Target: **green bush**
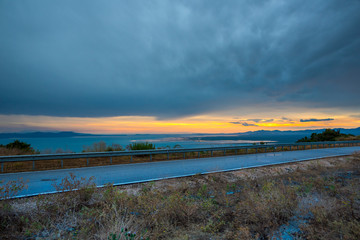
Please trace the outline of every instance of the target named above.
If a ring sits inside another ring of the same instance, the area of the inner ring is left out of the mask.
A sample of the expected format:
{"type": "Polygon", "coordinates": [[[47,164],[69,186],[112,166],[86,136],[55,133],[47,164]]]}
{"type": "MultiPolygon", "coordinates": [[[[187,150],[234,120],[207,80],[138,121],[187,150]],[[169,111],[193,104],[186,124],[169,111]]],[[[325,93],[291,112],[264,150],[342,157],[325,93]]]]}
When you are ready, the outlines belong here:
{"type": "Polygon", "coordinates": [[[128,150],[150,150],[155,149],[155,145],[151,143],[145,142],[138,142],[140,143],[135,142],[130,144],[127,147],[128,150]]]}
{"type": "Polygon", "coordinates": [[[31,145],[21,141],[17,140],[15,140],[15,141],[6,145],[5,147],[9,149],[17,148],[18,149],[28,151],[32,151],[31,145]]]}
{"type": "Polygon", "coordinates": [[[0,144],[0,155],[17,155],[32,154],[39,153],[39,151],[35,151],[31,146],[30,144],[18,140],[14,140],[16,141],[9,143],[5,145],[0,144]]]}
{"type": "Polygon", "coordinates": [[[338,138],[343,137],[352,137],[355,135],[349,134],[344,134],[340,133],[340,130],[325,129],[324,132],[317,134],[319,133],[312,133],[309,139],[307,136],[296,141],[299,142],[313,142],[330,141],[336,141],[338,138]]]}

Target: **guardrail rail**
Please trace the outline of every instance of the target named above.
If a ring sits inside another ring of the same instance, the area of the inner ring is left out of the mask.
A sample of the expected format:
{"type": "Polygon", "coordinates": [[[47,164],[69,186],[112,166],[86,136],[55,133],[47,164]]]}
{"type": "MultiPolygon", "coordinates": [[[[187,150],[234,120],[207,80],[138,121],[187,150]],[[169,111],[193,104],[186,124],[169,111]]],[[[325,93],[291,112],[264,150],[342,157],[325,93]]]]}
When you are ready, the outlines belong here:
{"type": "Polygon", "coordinates": [[[60,168],[64,168],[64,159],[86,159],[86,166],[89,166],[89,159],[94,158],[108,158],[108,164],[113,164],[113,157],[125,156],[129,156],[130,158],[128,163],[133,163],[133,157],[138,156],[142,157],[147,156],[149,161],[153,161],[153,156],[163,154],[167,156],[165,160],[170,160],[170,154],[183,154],[182,159],[186,159],[186,153],[198,153],[197,155],[192,154],[191,159],[200,158],[202,154],[207,153],[208,157],[214,157],[213,152],[222,152],[223,156],[231,155],[238,155],[240,150],[242,155],[243,154],[286,151],[313,149],[321,148],[342,147],[360,146],[360,141],[330,141],[328,142],[308,142],[288,144],[280,144],[276,143],[260,145],[238,146],[217,147],[199,148],[186,148],[166,149],[148,150],[126,151],[99,152],[81,153],[44,154],[28,155],[4,156],[0,156],[1,170],[2,174],[4,171],[4,163],[32,161],[32,170],[36,170],[36,161],[44,161],[59,160],[61,161],[60,168]]]}

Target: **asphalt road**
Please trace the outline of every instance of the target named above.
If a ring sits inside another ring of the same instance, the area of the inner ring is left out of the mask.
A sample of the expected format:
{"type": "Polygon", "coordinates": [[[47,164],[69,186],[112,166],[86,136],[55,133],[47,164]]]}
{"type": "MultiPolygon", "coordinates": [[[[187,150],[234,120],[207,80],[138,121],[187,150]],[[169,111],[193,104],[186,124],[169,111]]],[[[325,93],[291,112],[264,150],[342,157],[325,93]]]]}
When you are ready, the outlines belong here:
{"type": "Polygon", "coordinates": [[[0,174],[0,181],[3,180],[7,181],[21,178],[28,181],[28,189],[24,190],[17,195],[18,197],[35,195],[45,193],[51,193],[56,191],[53,186],[53,182],[60,183],[62,178],[72,173],[79,177],[89,177],[94,176],[97,186],[101,186],[110,183],[117,185],[157,180],[167,178],[171,178],[194,175],[194,174],[236,170],[246,168],[300,161],[336,156],[349,155],[356,151],[360,151],[360,146],[355,147],[331,148],[321,149],[303,150],[287,152],[253,154],[245,155],[219,157],[168,161],[116,165],[96,167],[42,171],[16,173],[0,174]]]}

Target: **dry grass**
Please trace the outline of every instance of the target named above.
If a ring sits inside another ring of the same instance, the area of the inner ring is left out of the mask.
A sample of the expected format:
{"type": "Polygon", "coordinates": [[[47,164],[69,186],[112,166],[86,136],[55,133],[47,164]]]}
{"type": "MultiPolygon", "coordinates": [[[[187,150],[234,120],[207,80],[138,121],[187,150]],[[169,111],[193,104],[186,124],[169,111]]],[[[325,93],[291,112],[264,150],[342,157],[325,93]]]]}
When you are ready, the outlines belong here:
{"type": "Polygon", "coordinates": [[[32,151],[25,150],[21,149],[13,148],[0,147],[0,156],[4,156],[21,155],[27,155],[34,154],[34,152],[32,151]]]}
{"type": "Polygon", "coordinates": [[[119,187],[108,186],[101,189],[95,189],[91,179],[77,179],[73,174],[64,179],[56,188],[64,193],[24,199],[1,201],[6,204],[7,208],[1,208],[0,239],[126,239],[125,234],[136,234],[127,239],[268,239],[282,237],[289,224],[295,225],[296,231],[292,233],[294,238],[301,239],[360,239],[360,154],[347,157],[333,158],[223,173],[196,176],[178,179],[172,179],[142,184],[136,184],[119,187]]]}

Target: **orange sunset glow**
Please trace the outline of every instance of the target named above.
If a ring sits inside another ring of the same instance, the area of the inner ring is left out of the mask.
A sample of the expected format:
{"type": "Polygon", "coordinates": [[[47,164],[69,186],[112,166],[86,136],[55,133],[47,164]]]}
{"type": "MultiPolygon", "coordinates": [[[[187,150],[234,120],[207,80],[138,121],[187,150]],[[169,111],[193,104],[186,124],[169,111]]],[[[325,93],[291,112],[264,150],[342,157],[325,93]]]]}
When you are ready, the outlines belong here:
{"type": "MultiPolygon", "coordinates": [[[[283,119],[281,118],[265,118],[256,122],[251,121],[251,117],[244,119],[238,119],[205,115],[178,119],[164,120],[159,120],[153,117],[142,117],[136,116],[118,117],[96,118],[50,117],[40,116],[0,116],[1,124],[20,129],[26,124],[26,127],[32,129],[40,129],[81,132],[85,133],[104,134],[120,134],[124,133],[128,134],[149,133],[234,133],[261,130],[296,130],[309,129],[332,128],[354,128],[360,125],[360,119],[347,116],[337,116],[334,120],[323,122],[324,121],[312,122],[301,122],[300,119],[292,118],[283,119]],[[246,122],[248,126],[240,124],[246,122]]],[[[322,119],[322,116],[317,117],[322,119]]]]}

